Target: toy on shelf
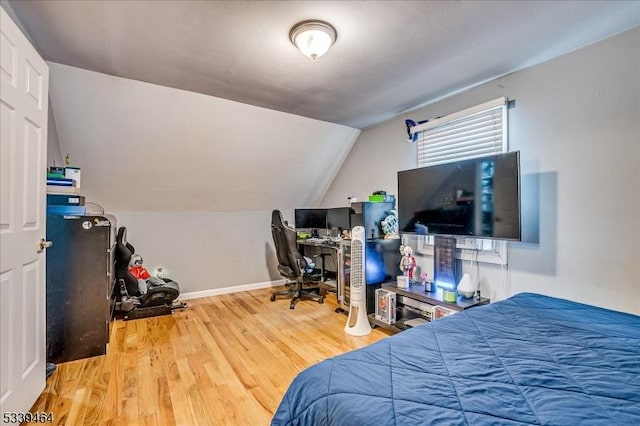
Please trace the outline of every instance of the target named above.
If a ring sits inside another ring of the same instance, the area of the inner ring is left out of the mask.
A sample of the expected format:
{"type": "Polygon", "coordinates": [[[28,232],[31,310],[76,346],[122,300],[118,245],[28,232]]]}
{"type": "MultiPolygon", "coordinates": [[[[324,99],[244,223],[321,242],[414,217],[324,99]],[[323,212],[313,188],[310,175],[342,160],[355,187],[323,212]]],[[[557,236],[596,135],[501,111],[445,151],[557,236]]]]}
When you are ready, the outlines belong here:
{"type": "Polygon", "coordinates": [[[425,288],[425,292],[431,292],[431,284],[428,280],[428,277],[426,272],[422,272],[420,275],[420,279],[425,288]]]}
{"type": "Polygon", "coordinates": [[[386,218],[381,221],[381,226],[385,239],[395,239],[399,238],[398,225],[398,219],[396,210],[391,210],[386,218]]]}
{"type": "Polygon", "coordinates": [[[417,262],[413,254],[413,250],[410,246],[400,245],[400,251],[403,255],[400,263],[400,268],[404,275],[408,278],[409,282],[414,282],[414,272],[417,265],[417,262]]]}

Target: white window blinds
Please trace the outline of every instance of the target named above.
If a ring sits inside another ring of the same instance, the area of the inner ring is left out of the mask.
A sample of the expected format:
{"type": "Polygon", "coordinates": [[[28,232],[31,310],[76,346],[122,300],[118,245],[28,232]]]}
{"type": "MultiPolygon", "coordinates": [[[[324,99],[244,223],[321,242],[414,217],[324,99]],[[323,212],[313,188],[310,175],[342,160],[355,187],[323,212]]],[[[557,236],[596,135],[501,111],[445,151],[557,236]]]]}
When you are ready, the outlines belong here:
{"type": "Polygon", "coordinates": [[[411,133],[418,133],[417,152],[418,167],[428,166],[478,157],[507,151],[507,98],[500,98],[495,100],[418,125],[411,128],[411,133]]]}

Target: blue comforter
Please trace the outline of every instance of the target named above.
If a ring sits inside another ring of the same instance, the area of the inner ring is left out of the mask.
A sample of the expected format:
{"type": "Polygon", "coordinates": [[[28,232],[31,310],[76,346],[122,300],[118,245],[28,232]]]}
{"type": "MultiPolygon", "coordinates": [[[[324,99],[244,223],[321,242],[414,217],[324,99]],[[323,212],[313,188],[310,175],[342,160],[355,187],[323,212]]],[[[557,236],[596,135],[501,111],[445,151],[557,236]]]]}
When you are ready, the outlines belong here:
{"type": "Polygon", "coordinates": [[[475,308],[414,328],[361,349],[326,360],[303,371],[292,382],[272,420],[272,425],[416,425],[420,424],[449,425],[511,425],[515,424],[574,425],[640,425],[640,317],[535,294],[523,293],[493,304],[475,308]]]}

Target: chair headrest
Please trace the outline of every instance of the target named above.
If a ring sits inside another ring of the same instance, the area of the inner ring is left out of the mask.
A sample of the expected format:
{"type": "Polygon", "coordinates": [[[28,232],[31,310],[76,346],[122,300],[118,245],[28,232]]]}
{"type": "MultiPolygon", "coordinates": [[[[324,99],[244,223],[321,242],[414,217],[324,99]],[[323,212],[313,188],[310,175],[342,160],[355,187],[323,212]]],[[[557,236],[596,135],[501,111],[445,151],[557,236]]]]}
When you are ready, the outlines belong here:
{"type": "Polygon", "coordinates": [[[272,215],[271,224],[272,227],[280,227],[284,229],[285,228],[291,230],[295,232],[295,228],[291,226],[284,220],[283,219],[281,211],[276,209],[272,211],[272,215]]]}
{"type": "Polygon", "coordinates": [[[271,222],[272,225],[279,225],[284,224],[284,223],[281,212],[277,209],[272,211],[272,215],[271,222]]]}
{"type": "Polygon", "coordinates": [[[127,240],[126,235],[127,237],[127,231],[126,227],[120,227],[118,230],[117,234],[116,239],[117,242],[123,244],[123,245],[127,245],[127,240]]]}

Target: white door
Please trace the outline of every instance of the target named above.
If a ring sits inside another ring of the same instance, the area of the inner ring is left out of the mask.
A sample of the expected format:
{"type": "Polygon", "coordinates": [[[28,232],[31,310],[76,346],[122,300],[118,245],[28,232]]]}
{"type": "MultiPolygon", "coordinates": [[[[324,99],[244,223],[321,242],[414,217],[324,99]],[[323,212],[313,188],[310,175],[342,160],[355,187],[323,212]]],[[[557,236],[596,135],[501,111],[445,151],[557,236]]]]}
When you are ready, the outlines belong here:
{"type": "Polygon", "coordinates": [[[45,280],[45,254],[39,243],[45,236],[45,208],[48,72],[48,67],[4,10],[0,7],[0,130],[1,134],[0,173],[0,413],[28,411],[45,386],[46,329],[45,280]]]}

